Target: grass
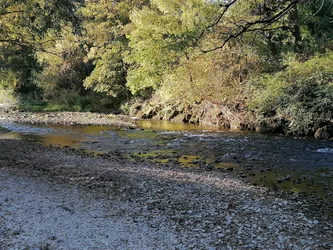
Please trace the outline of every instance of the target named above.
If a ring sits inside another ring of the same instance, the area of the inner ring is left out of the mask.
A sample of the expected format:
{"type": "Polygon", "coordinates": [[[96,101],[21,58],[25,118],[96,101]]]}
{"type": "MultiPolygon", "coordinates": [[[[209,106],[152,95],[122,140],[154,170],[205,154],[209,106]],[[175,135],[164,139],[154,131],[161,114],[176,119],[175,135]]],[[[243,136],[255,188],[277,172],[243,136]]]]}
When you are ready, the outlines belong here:
{"type": "Polygon", "coordinates": [[[32,100],[26,99],[26,100],[22,98],[22,99],[18,106],[18,109],[22,111],[33,112],[42,112],[46,111],[48,112],[67,111],[81,111],[81,108],[75,106],[73,107],[69,107],[68,105],[51,102],[36,100],[32,100]]]}
{"type": "Polygon", "coordinates": [[[48,103],[44,104],[22,104],[17,107],[22,111],[38,112],[47,111],[55,112],[56,111],[65,111],[63,107],[61,105],[55,104],[51,104],[48,103]]]}
{"type": "Polygon", "coordinates": [[[28,96],[22,96],[18,105],[18,109],[22,111],[37,112],[44,112],[42,111],[55,112],[67,111],[76,112],[107,112],[115,108],[110,104],[111,106],[103,100],[95,97],[91,97],[73,96],[72,100],[70,96],[65,97],[60,95],[57,100],[52,100],[46,101],[33,99],[28,96]]]}

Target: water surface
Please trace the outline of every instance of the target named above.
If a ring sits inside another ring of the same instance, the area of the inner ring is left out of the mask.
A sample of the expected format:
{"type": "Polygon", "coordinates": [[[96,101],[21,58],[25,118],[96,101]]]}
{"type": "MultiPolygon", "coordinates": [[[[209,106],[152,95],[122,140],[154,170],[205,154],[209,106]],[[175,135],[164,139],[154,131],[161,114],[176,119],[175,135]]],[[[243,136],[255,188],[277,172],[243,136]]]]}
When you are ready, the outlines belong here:
{"type": "Polygon", "coordinates": [[[297,139],[289,137],[237,131],[218,130],[210,128],[184,124],[178,124],[162,121],[143,121],[138,124],[145,129],[128,130],[103,126],[79,126],[0,124],[0,125],[13,131],[8,134],[0,135],[0,139],[20,139],[36,141],[43,144],[84,150],[101,155],[116,151],[124,155],[133,162],[140,162],[151,161],[166,167],[175,166],[190,168],[207,171],[225,171],[257,185],[264,185],[274,189],[279,189],[291,192],[297,192],[320,197],[326,197],[332,201],[333,179],[333,141],[318,141],[310,139],[297,139]]]}

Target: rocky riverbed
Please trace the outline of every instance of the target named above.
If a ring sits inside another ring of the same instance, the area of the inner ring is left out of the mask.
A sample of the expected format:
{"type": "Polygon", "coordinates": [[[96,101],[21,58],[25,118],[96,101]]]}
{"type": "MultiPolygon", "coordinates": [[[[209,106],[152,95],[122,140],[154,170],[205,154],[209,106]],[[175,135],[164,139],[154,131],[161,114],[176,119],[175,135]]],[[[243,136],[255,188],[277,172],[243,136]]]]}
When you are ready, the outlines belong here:
{"type": "MultiPolygon", "coordinates": [[[[24,140],[1,139],[0,144],[0,249],[158,249],[333,249],[333,223],[330,217],[316,209],[311,204],[296,193],[287,196],[277,191],[249,184],[227,172],[217,171],[209,171],[199,168],[179,168],[176,164],[156,165],[149,161],[138,160],[130,162],[121,152],[111,151],[107,154],[88,154],[79,148],[58,148],[42,145],[24,140]]],[[[42,113],[0,112],[0,121],[28,123],[83,124],[100,124],[118,127],[134,128],[135,124],[122,119],[110,117],[106,115],[86,113],[42,113]]],[[[0,128],[0,133],[8,133],[0,128]]]]}
{"type": "Polygon", "coordinates": [[[0,207],[0,249],[333,249],[333,223],[319,215],[308,216],[309,204],[296,196],[286,199],[261,187],[252,186],[221,172],[210,172],[193,169],[166,168],[148,164],[131,163],[118,155],[110,155],[106,158],[89,156],[78,151],[71,151],[18,140],[0,140],[0,207]]]}

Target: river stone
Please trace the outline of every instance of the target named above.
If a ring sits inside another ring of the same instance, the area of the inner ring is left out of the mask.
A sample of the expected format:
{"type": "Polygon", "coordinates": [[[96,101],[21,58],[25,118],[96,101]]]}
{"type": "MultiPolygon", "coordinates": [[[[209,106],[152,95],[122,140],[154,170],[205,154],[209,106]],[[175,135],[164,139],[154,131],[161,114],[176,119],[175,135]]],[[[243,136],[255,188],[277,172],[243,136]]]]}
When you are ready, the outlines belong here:
{"type": "Polygon", "coordinates": [[[327,125],[323,127],[318,129],[315,134],[315,136],[314,134],[315,139],[320,140],[327,140],[333,138],[333,125],[327,125]]]}

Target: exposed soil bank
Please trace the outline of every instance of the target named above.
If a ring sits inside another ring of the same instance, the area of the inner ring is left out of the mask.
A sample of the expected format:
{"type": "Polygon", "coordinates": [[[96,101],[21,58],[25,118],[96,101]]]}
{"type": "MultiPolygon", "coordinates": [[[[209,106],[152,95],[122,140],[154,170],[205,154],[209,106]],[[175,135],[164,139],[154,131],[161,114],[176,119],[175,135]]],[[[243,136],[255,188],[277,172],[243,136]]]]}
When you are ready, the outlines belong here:
{"type": "Polygon", "coordinates": [[[121,117],[115,117],[105,114],[85,112],[37,112],[39,113],[31,112],[5,111],[0,109],[0,121],[3,120],[7,122],[26,123],[32,124],[36,123],[43,124],[51,124],[74,125],[105,125],[115,127],[136,128],[135,122],[130,122],[129,119],[121,119],[121,117]]]}
{"type": "Polygon", "coordinates": [[[1,219],[0,242],[2,249],[79,249],[238,249],[242,248],[277,249],[329,249],[333,247],[333,226],[330,221],[320,215],[310,217],[306,216],[306,211],[310,209],[309,204],[297,198],[283,199],[263,188],[252,186],[231,177],[226,173],[174,168],[164,168],[151,165],[139,165],[127,162],[117,155],[103,159],[99,157],[90,157],[78,152],[73,152],[22,141],[8,140],[0,140],[0,187],[1,219]]]}

